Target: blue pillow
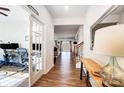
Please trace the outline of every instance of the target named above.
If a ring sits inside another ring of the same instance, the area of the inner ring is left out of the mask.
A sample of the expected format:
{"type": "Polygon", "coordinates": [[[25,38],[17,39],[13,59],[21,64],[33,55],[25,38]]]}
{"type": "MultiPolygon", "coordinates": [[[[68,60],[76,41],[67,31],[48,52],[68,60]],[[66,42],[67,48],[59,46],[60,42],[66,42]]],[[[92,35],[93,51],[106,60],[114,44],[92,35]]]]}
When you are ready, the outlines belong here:
{"type": "Polygon", "coordinates": [[[4,54],[5,56],[4,50],[0,48],[0,59],[1,61],[5,61],[4,58],[4,54]]]}
{"type": "Polygon", "coordinates": [[[0,68],[5,62],[6,61],[1,61],[0,59],[0,68]]]}

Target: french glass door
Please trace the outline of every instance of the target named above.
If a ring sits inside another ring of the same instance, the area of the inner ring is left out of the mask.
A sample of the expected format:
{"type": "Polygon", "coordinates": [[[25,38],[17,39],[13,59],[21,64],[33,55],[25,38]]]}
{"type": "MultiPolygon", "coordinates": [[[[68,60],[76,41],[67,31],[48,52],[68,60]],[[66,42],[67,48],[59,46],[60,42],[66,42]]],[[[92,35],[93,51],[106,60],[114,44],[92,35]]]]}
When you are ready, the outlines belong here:
{"type": "Polygon", "coordinates": [[[31,16],[30,23],[31,27],[29,28],[31,28],[30,33],[30,64],[29,68],[30,74],[30,86],[32,85],[42,76],[43,72],[43,24],[37,19],[35,17],[31,16]]]}

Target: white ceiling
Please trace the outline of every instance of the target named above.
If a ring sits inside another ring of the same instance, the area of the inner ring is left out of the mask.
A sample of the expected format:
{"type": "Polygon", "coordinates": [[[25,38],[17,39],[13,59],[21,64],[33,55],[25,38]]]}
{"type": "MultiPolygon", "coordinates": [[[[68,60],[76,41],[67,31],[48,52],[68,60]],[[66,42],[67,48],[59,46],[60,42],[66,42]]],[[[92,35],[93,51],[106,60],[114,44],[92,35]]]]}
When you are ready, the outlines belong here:
{"type": "MultiPolygon", "coordinates": [[[[90,5],[67,5],[69,6],[65,5],[46,5],[46,7],[49,12],[54,19],[58,18],[62,19],[61,18],[63,19],[64,17],[65,19],[68,18],[82,18],[84,17],[89,6],[90,5]]],[[[75,36],[79,28],[79,25],[62,25],[64,26],[60,25],[56,25],[54,30],[55,32],[55,38],[60,39],[74,39],[75,36]]]]}
{"type": "Polygon", "coordinates": [[[89,6],[87,5],[71,5],[67,6],[63,5],[46,5],[46,7],[54,19],[55,18],[72,18],[77,17],[75,18],[82,17],[85,15],[86,11],[89,6]]]}
{"type": "Polygon", "coordinates": [[[55,37],[57,39],[74,39],[75,36],[79,28],[79,25],[64,25],[66,26],[62,25],[64,26],[56,26],[54,27],[55,37]]]}

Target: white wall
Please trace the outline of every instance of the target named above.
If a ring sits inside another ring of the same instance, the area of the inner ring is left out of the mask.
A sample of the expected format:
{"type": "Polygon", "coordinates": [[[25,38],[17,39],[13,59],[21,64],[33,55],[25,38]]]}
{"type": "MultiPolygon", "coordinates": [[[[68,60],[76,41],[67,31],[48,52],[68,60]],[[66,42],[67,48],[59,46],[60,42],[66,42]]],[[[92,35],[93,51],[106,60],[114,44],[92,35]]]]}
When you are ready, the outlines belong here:
{"type": "Polygon", "coordinates": [[[20,45],[20,47],[27,48],[28,48],[29,42],[27,41],[25,41],[25,36],[29,35],[29,16],[27,12],[19,6],[4,6],[2,7],[6,7],[10,9],[10,12],[5,12],[9,15],[6,17],[2,15],[0,15],[0,40],[4,41],[2,42],[6,42],[10,41],[12,43],[19,43],[20,45]]]}
{"type": "Polygon", "coordinates": [[[77,43],[78,41],[78,44],[82,42],[84,39],[84,37],[83,26],[81,25],[78,30],[76,36],[75,37],[77,41],[78,39],[77,43]]]}
{"type": "MultiPolygon", "coordinates": [[[[104,65],[108,63],[109,57],[100,55],[93,54],[93,53],[90,49],[90,28],[96,21],[97,20],[108,10],[106,9],[108,9],[112,6],[107,5],[101,6],[93,5],[95,6],[91,6],[88,10],[86,16],[86,20],[84,26],[84,57],[86,57],[96,60],[99,64],[104,65]]],[[[118,58],[118,59],[120,66],[124,68],[124,59],[122,58],[118,58]]]]}
{"type": "Polygon", "coordinates": [[[119,22],[120,24],[124,24],[124,13],[123,11],[120,15],[119,13],[119,22]]]}

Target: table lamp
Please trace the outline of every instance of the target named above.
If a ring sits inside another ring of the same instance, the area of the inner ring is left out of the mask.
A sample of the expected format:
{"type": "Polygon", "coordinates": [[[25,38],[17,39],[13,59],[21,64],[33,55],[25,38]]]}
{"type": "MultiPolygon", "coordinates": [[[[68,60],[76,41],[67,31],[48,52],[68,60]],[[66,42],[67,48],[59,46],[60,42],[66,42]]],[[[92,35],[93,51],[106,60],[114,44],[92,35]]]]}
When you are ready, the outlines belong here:
{"type": "Polygon", "coordinates": [[[118,24],[120,25],[116,25],[105,27],[100,29],[95,32],[95,38],[93,51],[94,53],[103,55],[110,56],[110,59],[107,65],[104,66],[101,70],[100,74],[103,79],[103,84],[104,84],[108,86],[118,86],[116,87],[124,86],[124,71],[119,65],[116,59],[116,57],[123,57],[124,55],[124,24],[118,24]]]}

